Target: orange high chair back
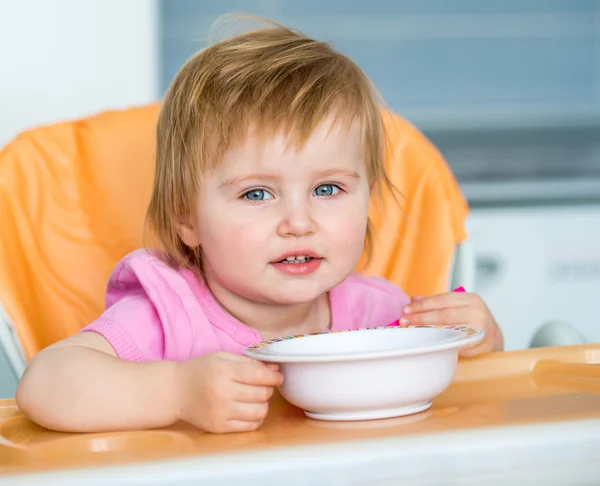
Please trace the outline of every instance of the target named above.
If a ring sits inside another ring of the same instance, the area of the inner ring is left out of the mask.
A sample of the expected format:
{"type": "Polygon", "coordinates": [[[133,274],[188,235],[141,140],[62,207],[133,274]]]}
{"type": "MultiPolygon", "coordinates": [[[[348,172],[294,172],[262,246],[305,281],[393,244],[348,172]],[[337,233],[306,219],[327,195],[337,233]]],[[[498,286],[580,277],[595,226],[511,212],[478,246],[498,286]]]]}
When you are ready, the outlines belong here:
{"type": "MultiPolygon", "coordinates": [[[[15,328],[27,359],[46,346],[75,333],[103,311],[106,282],[116,263],[127,253],[142,246],[143,224],[154,174],[155,130],[159,104],[144,107],[106,112],[83,119],[36,128],[22,133],[0,152],[0,303],[15,328]]],[[[431,294],[445,290],[454,247],[465,238],[464,221],[468,208],[448,167],[438,152],[419,131],[398,116],[385,111],[387,132],[393,149],[386,161],[391,179],[402,195],[398,206],[386,195],[385,211],[373,209],[376,230],[372,259],[364,271],[394,281],[408,293],[431,294]]]]}

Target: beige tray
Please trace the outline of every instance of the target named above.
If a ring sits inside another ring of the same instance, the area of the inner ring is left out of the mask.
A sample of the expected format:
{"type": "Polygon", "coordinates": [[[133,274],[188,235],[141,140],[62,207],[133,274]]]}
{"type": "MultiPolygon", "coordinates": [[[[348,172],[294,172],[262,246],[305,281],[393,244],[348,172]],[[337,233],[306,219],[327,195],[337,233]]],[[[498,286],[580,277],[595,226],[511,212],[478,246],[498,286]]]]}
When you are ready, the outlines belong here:
{"type": "Polygon", "coordinates": [[[72,434],[51,432],[32,423],[16,407],[13,400],[0,401],[0,474],[18,474],[95,466],[110,466],[168,459],[215,455],[234,452],[239,453],[272,451],[287,446],[326,446],[334,443],[396,437],[420,436],[478,429],[490,429],[544,423],[559,423],[600,417],[600,344],[499,353],[460,362],[453,385],[435,400],[431,410],[416,415],[394,419],[348,423],[321,422],[306,418],[300,410],[290,405],[277,395],[273,399],[270,413],[262,427],[257,432],[225,435],[208,434],[182,423],[168,428],[148,431],[89,434],[72,434]]]}

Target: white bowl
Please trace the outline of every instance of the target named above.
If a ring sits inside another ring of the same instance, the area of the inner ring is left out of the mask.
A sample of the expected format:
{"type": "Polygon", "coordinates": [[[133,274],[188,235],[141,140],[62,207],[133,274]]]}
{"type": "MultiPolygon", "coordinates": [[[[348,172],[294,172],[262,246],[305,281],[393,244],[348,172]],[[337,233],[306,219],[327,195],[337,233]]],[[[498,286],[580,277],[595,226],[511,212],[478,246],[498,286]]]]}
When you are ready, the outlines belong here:
{"type": "Polygon", "coordinates": [[[286,400],[304,410],[307,416],[315,419],[340,421],[378,419],[407,415],[423,411],[430,407],[433,399],[447,389],[455,374],[459,348],[473,344],[483,339],[484,331],[456,326],[423,326],[419,327],[387,327],[325,332],[274,339],[256,344],[245,349],[243,354],[262,361],[278,363],[285,379],[279,390],[286,400]]]}

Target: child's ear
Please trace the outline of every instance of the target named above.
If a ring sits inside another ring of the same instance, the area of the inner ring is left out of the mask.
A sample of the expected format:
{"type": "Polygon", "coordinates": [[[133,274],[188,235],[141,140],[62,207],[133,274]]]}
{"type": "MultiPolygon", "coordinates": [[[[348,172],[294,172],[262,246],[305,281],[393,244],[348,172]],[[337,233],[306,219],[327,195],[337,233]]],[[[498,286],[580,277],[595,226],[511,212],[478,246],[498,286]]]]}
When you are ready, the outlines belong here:
{"type": "Polygon", "coordinates": [[[198,232],[192,223],[186,220],[182,220],[177,223],[177,231],[179,236],[186,246],[193,248],[200,246],[200,240],[198,232]]]}

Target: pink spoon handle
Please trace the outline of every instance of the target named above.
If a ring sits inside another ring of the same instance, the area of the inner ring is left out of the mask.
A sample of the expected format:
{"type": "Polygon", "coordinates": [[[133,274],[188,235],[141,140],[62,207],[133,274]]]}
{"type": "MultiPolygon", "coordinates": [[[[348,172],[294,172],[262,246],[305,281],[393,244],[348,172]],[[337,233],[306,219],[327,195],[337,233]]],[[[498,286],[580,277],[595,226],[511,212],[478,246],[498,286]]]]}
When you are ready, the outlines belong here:
{"type": "MultiPolygon", "coordinates": [[[[401,326],[400,325],[399,319],[396,320],[384,327],[399,326],[401,326]]],[[[458,287],[451,291],[454,292],[466,292],[466,291],[463,286],[459,287],[458,287]]]]}

